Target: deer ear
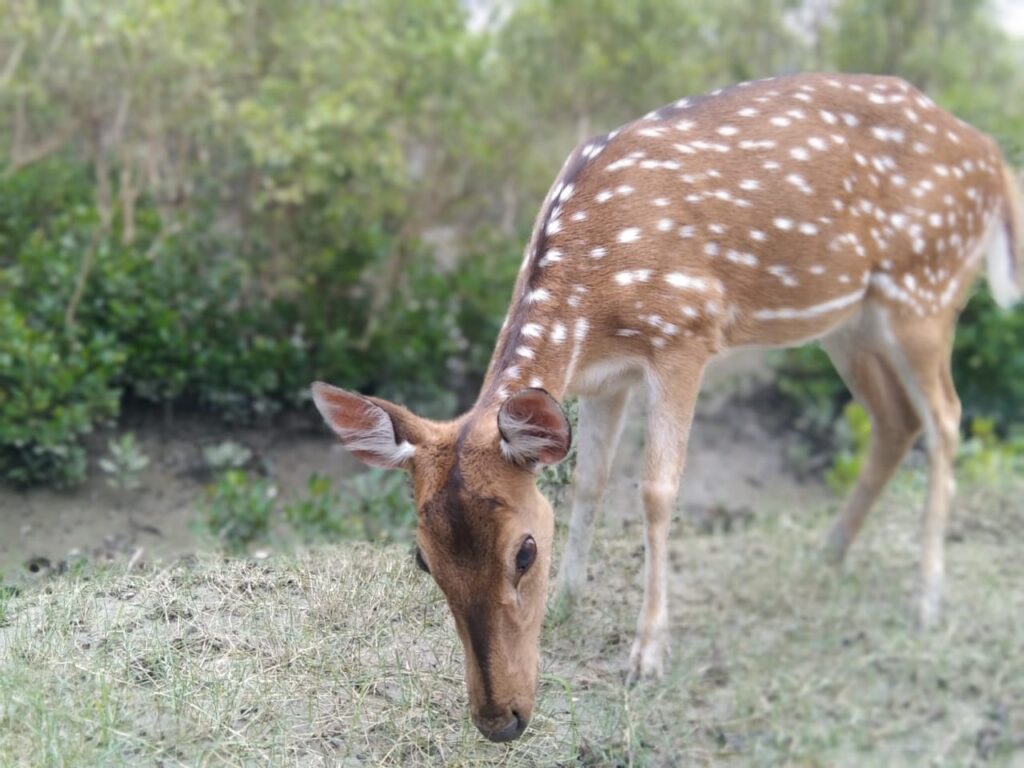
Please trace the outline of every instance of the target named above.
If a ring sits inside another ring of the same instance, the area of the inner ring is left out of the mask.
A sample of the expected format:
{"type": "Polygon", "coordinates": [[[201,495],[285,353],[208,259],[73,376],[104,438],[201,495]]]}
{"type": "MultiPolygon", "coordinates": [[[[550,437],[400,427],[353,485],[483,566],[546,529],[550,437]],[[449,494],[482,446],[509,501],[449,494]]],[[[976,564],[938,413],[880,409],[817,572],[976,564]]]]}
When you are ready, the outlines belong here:
{"type": "Polygon", "coordinates": [[[529,466],[537,464],[555,464],[565,458],[571,445],[571,427],[564,413],[556,400],[544,390],[531,388],[518,392],[503,403],[498,414],[498,426],[501,437],[501,450],[505,459],[520,466],[529,466]]]}
{"type": "Polygon", "coordinates": [[[371,466],[387,468],[406,468],[413,456],[422,434],[421,420],[406,409],[383,400],[363,396],[317,381],[311,387],[314,402],[322,416],[344,445],[356,458],[371,466]]]}

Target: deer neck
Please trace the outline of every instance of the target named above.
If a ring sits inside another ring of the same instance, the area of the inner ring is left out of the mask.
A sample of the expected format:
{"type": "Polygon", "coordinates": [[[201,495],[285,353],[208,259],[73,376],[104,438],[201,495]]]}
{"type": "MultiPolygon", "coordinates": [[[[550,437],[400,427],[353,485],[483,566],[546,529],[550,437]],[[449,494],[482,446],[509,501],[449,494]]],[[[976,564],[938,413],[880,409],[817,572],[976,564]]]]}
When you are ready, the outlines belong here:
{"type": "Polygon", "coordinates": [[[566,294],[540,281],[531,282],[521,275],[516,287],[516,297],[510,308],[489,366],[477,405],[485,407],[498,405],[513,393],[526,388],[544,389],[558,400],[562,400],[579,364],[589,330],[589,321],[578,311],[586,289],[581,285],[566,294]]]}

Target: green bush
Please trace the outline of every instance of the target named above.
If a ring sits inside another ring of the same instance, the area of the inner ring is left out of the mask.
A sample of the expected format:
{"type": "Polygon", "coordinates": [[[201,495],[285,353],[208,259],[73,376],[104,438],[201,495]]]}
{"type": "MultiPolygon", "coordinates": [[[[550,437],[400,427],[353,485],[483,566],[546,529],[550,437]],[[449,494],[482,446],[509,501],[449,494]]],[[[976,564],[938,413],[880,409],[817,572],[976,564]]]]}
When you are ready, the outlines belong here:
{"type": "Polygon", "coordinates": [[[568,454],[560,463],[550,466],[545,466],[539,474],[538,483],[540,490],[546,495],[553,505],[557,506],[564,503],[569,489],[573,483],[577,458],[577,444],[579,413],[579,401],[574,398],[566,401],[563,405],[567,417],[574,437],[568,454]]]}
{"type": "Polygon", "coordinates": [[[314,473],[308,478],[308,496],[284,507],[285,518],[288,523],[302,539],[308,543],[320,540],[334,541],[343,538],[349,526],[342,506],[341,497],[333,488],[330,479],[314,473]]]}
{"type": "Polygon", "coordinates": [[[86,475],[86,455],[81,440],[96,424],[110,421],[118,415],[120,392],[112,383],[112,378],[123,363],[123,355],[111,338],[103,335],[69,340],[53,333],[33,328],[9,301],[0,299],[0,479],[17,486],[40,484],[67,487],[80,482],[86,475]]]}
{"type": "Polygon", "coordinates": [[[1024,305],[1008,310],[1000,309],[993,301],[987,287],[983,284],[967,306],[958,323],[953,356],[953,376],[962,401],[966,420],[985,418],[994,419],[999,433],[1006,434],[1013,425],[1024,424],[1024,305]]]}
{"type": "Polygon", "coordinates": [[[339,495],[343,517],[347,529],[346,536],[374,541],[390,541],[408,538],[415,525],[416,515],[408,485],[408,480],[404,473],[391,470],[371,469],[350,478],[344,485],[339,495]]]}
{"type": "Polygon", "coordinates": [[[207,489],[205,498],[199,504],[202,526],[228,551],[235,554],[245,553],[252,545],[268,541],[275,512],[276,488],[263,478],[250,480],[246,472],[239,470],[228,470],[222,474],[216,482],[207,489]]]}
{"type": "Polygon", "coordinates": [[[832,464],[826,475],[826,481],[836,494],[842,496],[853,486],[860,474],[868,453],[871,435],[871,424],[869,416],[863,407],[855,402],[848,402],[843,411],[843,418],[837,422],[835,427],[837,451],[832,464]]]}
{"type": "Polygon", "coordinates": [[[307,495],[285,507],[284,516],[291,529],[306,542],[357,539],[376,541],[407,540],[415,526],[416,517],[405,475],[400,472],[377,469],[370,469],[346,480],[336,491],[329,478],[314,474],[309,477],[307,495]]]}
{"type": "Polygon", "coordinates": [[[371,470],[351,477],[336,491],[330,479],[316,474],[310,476],[305,495],[279,509],[275,501],[277,495],[275,487],[265,479],[253,479],[243,470],[231,469],[222,473],[208,489],[198,508],[200,518],[197,522],[201,531],[211,535],[227,552],[243,554],[256,544],[269,541],[276,527],[285,534],[279,523],[306,543],[359,539],[375,541],[407,540],[415,525],[415,512],[404,473],[381,470],[371,470]]]}
{"type": "Polygon", "coordinates": [[[849,393],[827,355],[816,343],[772,353],[772,357],[776,370],[776,386],[783,399],[794,426],[815,436],[828,435],[843,405],[850,397],[849,393]]]}
{"type": "Polygon", "coordinates": [[[976,483],[991,484],[1020,472],[1024,463],[1024,434],[1011,434],[1007,440],[1000,440],[994,419],[975,418],[971,421],[967,439],[962,441],[958,455],[958,469],[961,475],[976,483]]]}

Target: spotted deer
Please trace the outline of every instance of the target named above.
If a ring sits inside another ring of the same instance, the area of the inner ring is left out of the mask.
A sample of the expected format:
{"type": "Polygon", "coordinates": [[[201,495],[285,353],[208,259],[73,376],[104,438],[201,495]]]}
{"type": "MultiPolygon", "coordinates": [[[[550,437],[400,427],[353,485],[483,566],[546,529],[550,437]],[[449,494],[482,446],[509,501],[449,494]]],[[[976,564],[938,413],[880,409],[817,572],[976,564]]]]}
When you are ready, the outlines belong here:
{"type": "Polygon", "coordinates": [[[387,401],[313,384],[314,402],[347,449],[368,464],[408,470],[418,513],[416,559],[444,592],[465,651],[465,672],[473,720],[483,734],[498,742],[520,736],[534,707],[538,667],[538,636],[544,613],[553,536],[553,509],[536,488],[536,470],[566,457],[571,428],[558,403],[569,394],[579,397],[578,463],[568,539],[555,596],[569,606],[582,591],[594,520],[606,483],[631,387],[643,385],[649,399],[642,490],[645,531],[644,592],[629,666],[633,677],[660,674],[666,645],[667,536],[702,374],[709,360],[739,346],[821,343],[848,387],[869,413],[873,429],[869,457],[827,540],[827,554],[841,562],[869,510],[920,431],[930,458],[917,615],[924,626],[938,618],[943,571],[943,540],[953,486],[952,470],[961,412],[949,367],[955,322],[984,256],[993,295],[1004,305],[1016,300],[1024,279],[1024,220],[1019,189],[995,143],[898,78],[823,74],[762,80],[673,103],[573,150],[540,208],[505,322],[477,401],[470,411],[452,422],[431,422],[387,401]]]}

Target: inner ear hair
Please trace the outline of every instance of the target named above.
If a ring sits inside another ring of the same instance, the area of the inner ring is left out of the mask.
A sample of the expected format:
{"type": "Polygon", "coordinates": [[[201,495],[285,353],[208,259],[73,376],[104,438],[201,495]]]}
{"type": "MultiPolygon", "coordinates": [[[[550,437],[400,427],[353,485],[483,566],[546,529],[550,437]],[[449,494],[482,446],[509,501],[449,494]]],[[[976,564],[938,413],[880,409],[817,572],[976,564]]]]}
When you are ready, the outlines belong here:
{"type": "Polygon", "coordinates": [[[554,464],[563,459],[568,452],[571,441],[571,427],[559,404],[549,393],[541,389],[526,389],[512,396],[502,404],[498,414],[498,426],[501,437],[500,449],[504,458],[511,463],[527,468],[534,468],[540,464],[554,464]]]}

